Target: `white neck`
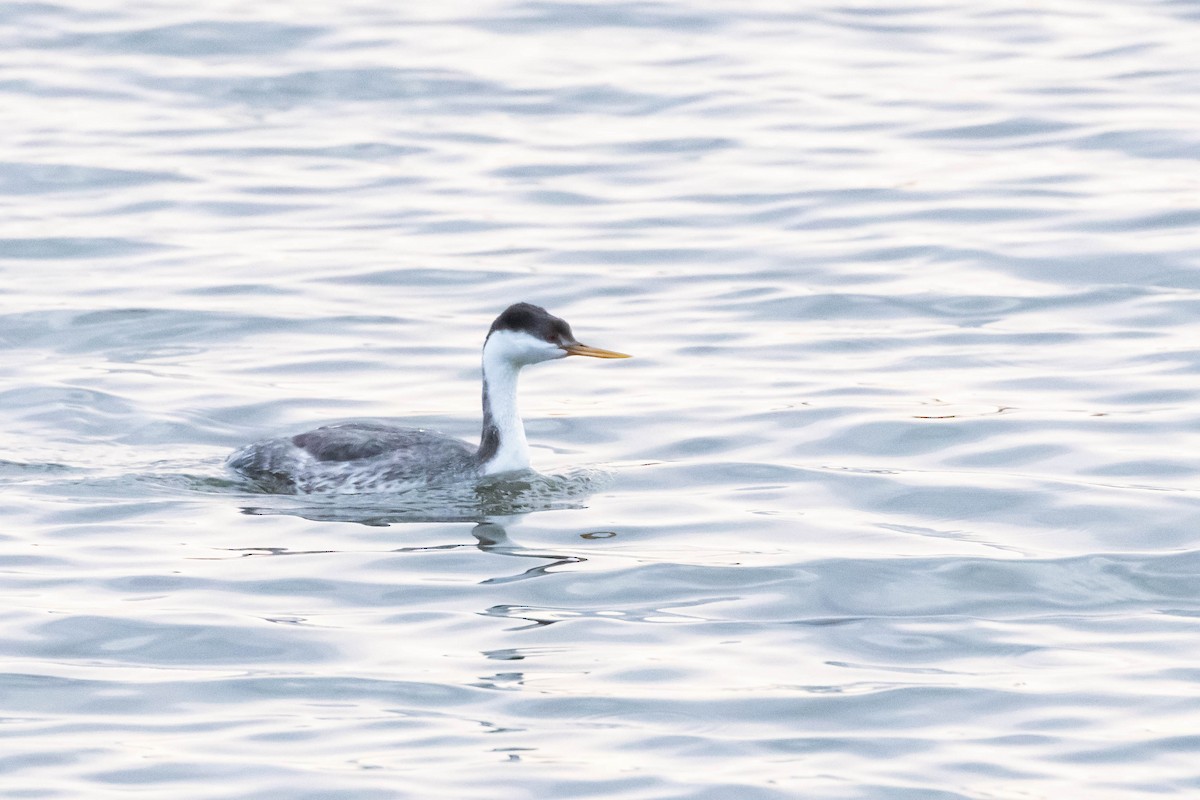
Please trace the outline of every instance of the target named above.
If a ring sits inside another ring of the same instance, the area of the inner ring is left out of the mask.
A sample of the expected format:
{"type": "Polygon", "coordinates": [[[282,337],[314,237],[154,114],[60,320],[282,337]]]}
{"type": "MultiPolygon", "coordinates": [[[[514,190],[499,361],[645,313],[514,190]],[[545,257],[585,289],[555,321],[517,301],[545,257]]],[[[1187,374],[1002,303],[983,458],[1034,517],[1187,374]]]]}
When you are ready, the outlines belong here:
{"type": "Polygon", "coordinates": [[[517,405],[517,385],[520,366],[505,354],[502,347],[491,347],[491,341],[483,349],[483,428],[480,450],[482,472],[487,475],[529,469],[530,465],[526,436],[517,405]]]}

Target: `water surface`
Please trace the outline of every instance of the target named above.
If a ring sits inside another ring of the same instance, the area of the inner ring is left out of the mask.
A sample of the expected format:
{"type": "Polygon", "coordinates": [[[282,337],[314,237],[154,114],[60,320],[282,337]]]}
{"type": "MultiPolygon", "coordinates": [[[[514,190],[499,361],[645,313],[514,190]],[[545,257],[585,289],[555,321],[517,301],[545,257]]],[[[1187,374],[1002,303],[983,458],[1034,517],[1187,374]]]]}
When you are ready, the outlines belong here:
{"type": "Polygon", "coordinates": [[[1200,385],[1197,155],[1200,151],[1200,17],[1189,3],[884,4],[447,2],[410,8],[379,2],[261,4],[68,2],[10,4],[0,11],[0,344],[0,487],[0,793],[13,797],[334,798],[848,798],[1121,798],[1187,796],[1199,791],[1200,647],[1198,640],[1200,385]],[[235,446],[339,419],[380,419],[478,436],[478,348],[494,314],[520,299],[565,316],[585,342],[636,354],[628,363],[573,360],[528,369],[521,392],[536,467],[588,491],[517,490],[464,506],[458,498],[287,498],[249,492],[220,469],[235,446]]]}

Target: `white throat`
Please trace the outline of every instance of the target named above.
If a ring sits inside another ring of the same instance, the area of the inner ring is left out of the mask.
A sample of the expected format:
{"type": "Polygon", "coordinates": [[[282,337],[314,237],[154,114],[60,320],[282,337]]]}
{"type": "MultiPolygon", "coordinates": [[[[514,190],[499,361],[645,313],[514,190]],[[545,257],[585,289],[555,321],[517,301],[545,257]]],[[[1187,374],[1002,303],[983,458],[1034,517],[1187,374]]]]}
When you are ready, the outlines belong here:
{"type": "Polygon", "coordinates": [[[486,475],[530,469],[527,440],[517,404],[517,388],[520,365],[513,360],[497,336],[492,336],[483,350],[483,431],[481,443],[482,471],[486,475]]]}

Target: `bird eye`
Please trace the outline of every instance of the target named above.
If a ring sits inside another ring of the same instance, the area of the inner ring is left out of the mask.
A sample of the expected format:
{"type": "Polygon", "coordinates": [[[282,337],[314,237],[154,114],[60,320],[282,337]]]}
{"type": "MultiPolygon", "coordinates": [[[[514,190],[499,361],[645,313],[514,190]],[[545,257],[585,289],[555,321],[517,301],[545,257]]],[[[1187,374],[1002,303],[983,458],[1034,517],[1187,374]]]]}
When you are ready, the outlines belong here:
{"type": "Polygon", "coordinates": [[[573,335],[568,324],[561,320],[556,320],[553,324],[552,328],[555,339],[559,344],[573,341],[573,335]]]}

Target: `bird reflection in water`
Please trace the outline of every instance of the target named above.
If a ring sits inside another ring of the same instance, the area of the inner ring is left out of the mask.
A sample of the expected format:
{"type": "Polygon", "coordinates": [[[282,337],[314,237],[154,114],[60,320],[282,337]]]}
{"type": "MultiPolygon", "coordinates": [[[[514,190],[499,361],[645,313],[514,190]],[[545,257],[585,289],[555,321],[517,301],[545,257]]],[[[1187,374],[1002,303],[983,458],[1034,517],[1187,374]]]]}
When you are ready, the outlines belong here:
{"type": "MultiPolygon", "coordinates": [[[[512,541],[505,527],[505,521],[539,511],[585,508],[583,500],[606,481],[607,473],[590,468],[566,475],[548,476],[532,472],[525,478],[479,483],[468,492],[461,487],[442,490],[426,490],[409,498],[394,497],[384,506],[381,496],[320,498],[298,498],[294,496],[263,496],[270,504],[242,507],[241,513],[254,516],[291,516],[318,522],[342,522],[377,527],[408,524],[472,523],[473,544],[461,542],[393,548],[388,552],[411,553],[476,547],[480,551],[506,556],[539,560],[538,564],[517,574],[488,577],[479,582],[485,584],[499,584],[540,577],[562,567],[587,561],[584,556],[531,550],[512,541]]],[[[234,549],[243,557],[333,553],[337,550],[297,550],[281,547],[250,547],[234,549]]],[[[611,537],[612,531],[582,532],[581,537],[591,539],[611,537]]]]}

